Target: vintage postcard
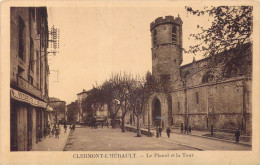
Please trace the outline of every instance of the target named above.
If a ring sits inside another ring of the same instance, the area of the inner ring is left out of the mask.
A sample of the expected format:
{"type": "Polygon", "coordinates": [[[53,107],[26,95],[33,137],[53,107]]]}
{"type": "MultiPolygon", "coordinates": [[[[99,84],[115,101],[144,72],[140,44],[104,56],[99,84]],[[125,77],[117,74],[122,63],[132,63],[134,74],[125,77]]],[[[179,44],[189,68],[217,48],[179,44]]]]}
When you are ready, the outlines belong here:
{"type": "Polygon", "coordinates": [[[1,148],[0,164],[154,164],[260,164],[259,129],[259,56],[259,1],[243,1],[175,1],[14,1],[2,1],[1,6],[1,148]]]}

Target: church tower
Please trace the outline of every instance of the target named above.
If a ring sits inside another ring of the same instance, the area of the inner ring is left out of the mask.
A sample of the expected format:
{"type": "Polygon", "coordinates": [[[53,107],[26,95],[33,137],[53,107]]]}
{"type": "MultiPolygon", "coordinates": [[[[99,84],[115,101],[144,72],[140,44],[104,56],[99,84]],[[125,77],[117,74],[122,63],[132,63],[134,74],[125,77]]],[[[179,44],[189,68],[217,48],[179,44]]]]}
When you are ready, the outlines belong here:
{"type": "Polygon", "coordinates": [[[155,77],[161,81],[174,83],[180,80],[180,66],[183,60],[182,53],[182,21],[180,17],[175,18],[172,16],[166,16],[165,18],[159,17],[153,22],[150,24],[150,28],[152,39],[152,73],[155,77]]]}

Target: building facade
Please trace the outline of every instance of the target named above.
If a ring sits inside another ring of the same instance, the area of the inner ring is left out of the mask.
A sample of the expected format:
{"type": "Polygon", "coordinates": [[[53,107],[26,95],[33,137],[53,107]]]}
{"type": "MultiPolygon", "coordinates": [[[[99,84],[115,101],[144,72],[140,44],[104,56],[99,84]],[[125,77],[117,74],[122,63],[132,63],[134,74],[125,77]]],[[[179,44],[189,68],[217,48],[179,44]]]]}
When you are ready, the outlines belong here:
{"type": "Polygon", "coordinates": [[[218,69],[223,69],[223,65],[220,61],[215,68],[215,72],[211,75],[208,66],[212,60],[219,60],[223,56],[227,56],[233,52],[227,51],[217,55],[215,59],[211,58],[206,58],[198,61],[194,60],[190,63],[182,66],[182,21],[180,17],[175,18],[171,16],[167,16],[164,18],[160,17],[150,24],[150,29],[152,36],[152,73],[155,78],[164,84],[168,85],[169,92],[161,92],[153,94],[148,101],[144,122],[147,126],[147,118],[150,117],[151,125],[155,126],[159,125],[163,127],[174,126],[189,125],[193,128],[201,130],[206,130],[213,126],[215,130],[230,131],[238,129],[242,130],[243,134],[252,135],[252,117],[251,98],[252,92],[251,65],[246,65],[252,62],[252,53],[250,44],[246,45],[244,50],[241,54],[247,73],[245,73],[232,74],[228,77],[217,78],[218,69]]]}
{"type": "Polygon", "coordinates": [[[40,137],[45,136],[45,129],[47,122],[47,117],[46,112],[48,97],[49,85],[48,81],[49,73],[49,68],[47,56],[48,40],[48,22],[47,18],[48,16],[46,7],[11,7],[10,10],[10,93],[11,97],[10,104],[10,151],[22,151],[31,150],[32,146],[37,142],[37,131],[40,137]]]}
{"type": "Polygon", "coordinates": [[[77,94],[78,102],[79,117],[79,121],[77,122],[82,123],[84,122],[83,118],[87,117],[88,113],[87,115],[87,106],[88,105],[84,104],[84,102],[86,99],[89,93],[89,92],[84,89],[83,90],[83,91],[77,94]]]}
{"type": "Polygon", "coordinates": [[[53,109],[54,123],[51,124],[54,124],[62,123],[66,120],[67,120],[66,104],[66,102],[54,97],[50,97],[49,100],[49,106],[53,109]]]}

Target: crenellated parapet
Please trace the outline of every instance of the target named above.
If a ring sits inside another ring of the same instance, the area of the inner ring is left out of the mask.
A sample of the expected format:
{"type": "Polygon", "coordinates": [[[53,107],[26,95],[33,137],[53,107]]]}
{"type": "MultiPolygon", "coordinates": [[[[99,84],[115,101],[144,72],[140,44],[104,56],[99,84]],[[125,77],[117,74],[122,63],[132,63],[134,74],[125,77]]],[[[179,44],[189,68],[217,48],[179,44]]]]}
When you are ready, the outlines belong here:
{"type": "Polygon", "coordinates": [[[155,21],[150,24],[150,29],[151,31],[156,27],[159,25],[166,24],[176,24],[180,26],[183,24],[183,23],[180,17],[179,16],[175,18],[172,16],[166,16],[163,18],[164,17],[159,17],[156,19],[155,20],[155,21]]]}

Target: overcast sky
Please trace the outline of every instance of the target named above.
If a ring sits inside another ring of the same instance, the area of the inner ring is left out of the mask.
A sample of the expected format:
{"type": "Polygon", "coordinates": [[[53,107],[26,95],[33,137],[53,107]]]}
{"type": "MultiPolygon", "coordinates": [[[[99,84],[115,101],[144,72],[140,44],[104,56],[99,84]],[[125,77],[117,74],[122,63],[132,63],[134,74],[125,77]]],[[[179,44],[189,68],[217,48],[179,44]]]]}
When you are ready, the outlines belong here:
{"type": "MultiPolygon", "coordinates": [[[[175,8],[165,8],[161,7],[155,8],[122,8],[118,7],[112,8],[48,8],[48,14],[49,28],[53,25],[60,29],[60,46],[59,53],[55,56],[49,56],[49,63],[51,72],[49,81],[50,85],[49,96],[59,98],[69,103],[77,99],[77,93],[80,93],[83,89],[90,90],[95,83],[101,83],[113,73],[122,72],[130,72],[135,75],[144,75],[148,70],[152,72],[151,44],[150,23],[158,17],[170,15],[177,17],[178,13],[183,21],[183,47],[188,48],[194,41],[188,39],[189,34],[198,32],[197,25],[210,26],[210,21],[207,16],[201,17],[187,15],[184,6],[175,8]]],[[[183,59],[183,65],[191,62],[194,56],[190,54],[184,54],[183,59]]],[[[196,56],[196,60],[203,58],[196,56]]]]}

